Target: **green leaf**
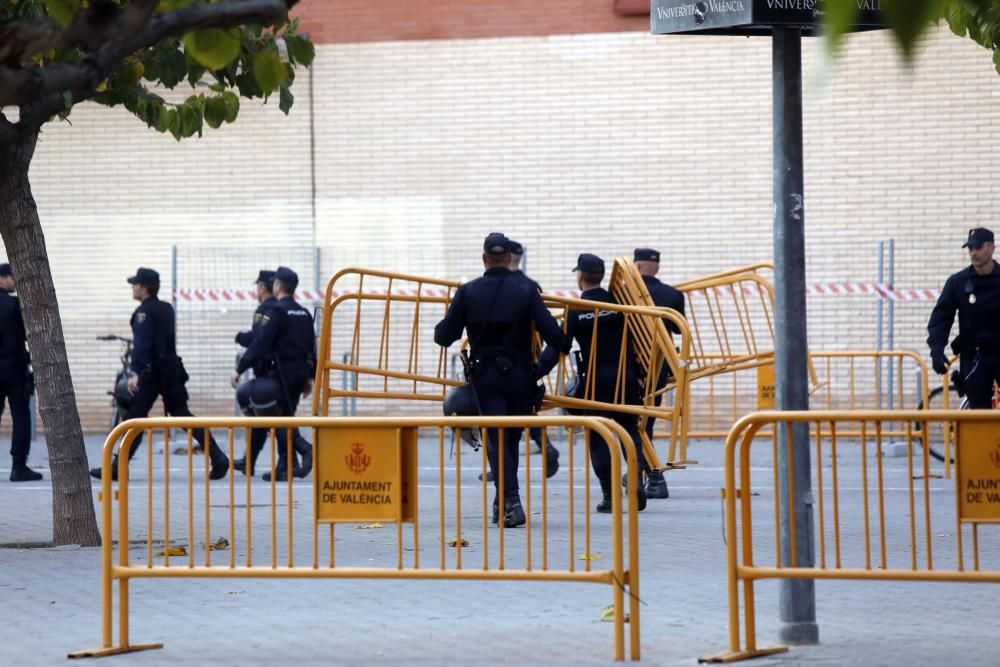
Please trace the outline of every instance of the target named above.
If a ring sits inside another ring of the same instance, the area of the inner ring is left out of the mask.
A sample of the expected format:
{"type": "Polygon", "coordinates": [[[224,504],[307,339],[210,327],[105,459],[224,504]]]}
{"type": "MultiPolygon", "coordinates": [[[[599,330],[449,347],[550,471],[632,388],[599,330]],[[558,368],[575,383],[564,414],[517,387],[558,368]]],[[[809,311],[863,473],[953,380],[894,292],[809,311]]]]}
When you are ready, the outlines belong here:
{"type": "Polygon", "coordinates": [[[254,77],[262,92],[266,95],[271,93],[278,89],[287,78],[287,70],[285,64],[276,50],[265,50],[256,54],[253,63],[253,71],[254,77]]]}
{"type": "Polygon", "coordinates": [[[226,30],[216,29],[207,29],[192,32],[184,35],[183,40],[187,53],[197,62],[210,70],[222,69],[238,57],[241,49],[239,31],[235,29],[226,30]]]}
{"type": "Polygon", "coordinates": [[[211,128],[216,129],[226,122],[227,112],[226,104],[220,95],[216,97],[208,98],[206,101],[204,113],[204,120],[211,128]]]}
{"type": "Polygon", "coordinates": [[[71,23],[74,17],[81,7],[81,0],[46,0],[46,6],[50,17],[61,27],[65,28],[71,23]]]}
{"type": "Polygon", "coordinates": [[[226,91],[221,96],[226,108],[225,121],[228,123],[234,122],[237,118],[240,106],[240,101],[238,96],[230,91],[226,91]]]}
{"type": "Polygon", "coordinates": [[[164,13],[180,9],[191,4],[195,0],[159,0],[157,7],[157,11],[164,13]]]}
{"type": "Polygon", "coordinates": [[[290,89],[289,85],[285,84],[280,87],[279,92],[279,108],[284,114],[288,114],[294,102],[294,97],[290,89]]]}
{"type": "Polygon", "coordinates": [[[881,7],[889,23],[906,62],[911,62],[918,39],[942,13],[945,0],[882,0],[881,7]]]}
{"type": "Polygon", "coordinates": [[[844,36],[856,19],[859,12],[858,3],[854,0],[828,0],[824,6],[825,11],[826,45],[829,52],[833,54],[837,53],[844,36]]]}
{"type": "Polygon", "coordinates": [[[286,34],[285,39],[286,46],[292,63],[299,63],[307,67],[311,65],[315,57],[315,47],[307,38],[296,35],[287,36],[286,34]]]}

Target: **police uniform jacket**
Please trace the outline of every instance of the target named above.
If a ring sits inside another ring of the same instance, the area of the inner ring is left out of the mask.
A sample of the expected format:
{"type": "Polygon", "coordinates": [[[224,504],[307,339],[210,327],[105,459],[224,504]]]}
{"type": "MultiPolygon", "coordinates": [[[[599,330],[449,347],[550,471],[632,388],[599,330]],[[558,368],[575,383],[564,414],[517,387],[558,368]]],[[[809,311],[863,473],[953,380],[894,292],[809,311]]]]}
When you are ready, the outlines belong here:
{"type": "Polygon", "coordinates": [[[29,357],[26,348],[26,336],[20,308],[19,299],[0,289],[0,379],[22,378],[27,371],[29,357]]]}
{"type": "Polygon", "coordinates": [[[971,265],[948,278],[928,321],[928,345],[932,351],[943,350],[947,343],[956,310],[958,314],[959,335],[952,347],[957,352],[967,352],[977,349],[990,353],[1000,353],[1000,264],[994,262],[993,272],[981,277],[971,265]]]}
{"type": "Polygon", "coordinates": [[[261,324],[251,344],[237,366],[237,372],[241,373],[255,366],[270,356],[276,359],[283,372],[311,375],[315,368],[316,359],[313,319],[310,313],[289,295],[276,301],[273,305],[261,318],[261,324]]]}
{"type": "Polygon", "coordinates": [[[155,296],[151,296],[141,303],[134,312],[130,322],[133,335],[132,371],[140,375],[152,375],[170,380],[180,379],[182,382],[187,379],[176,352],[175,329],[175,312],[170,304],[160,300],[155,296]]]}
{"type": "MultiPolygon", "coordinates": [[[[611,400],[617,379],[625,321],[622,312],[597,308],[593,309],[571,309],[567,317],[567,335],[578,342],[581,351],[583,367],[577,370],[582,374],[587,373],[590,363],[590,353],[594,350],[595,387],[598,400],[611,400]],[[596,320],[596,348],[594,339],[596,320]]],[[[545,376],[558,362],[558,351],[548,346],[543,353],[539,363],[538,373],[545,376]]],[[[581,299],[606,303],[617,303],[613,296],[604,288],[597,287],[582,292],[581,299]]],[[[627,376],[635,380],[635,363],[630,346],[626,351],[627,376]]]]}
{"type": "Polygon", "coordinates": [[[244,348],[248,348],[252,343],[254,338],[261,326],[264,317],[277,302],[276,298],[272,296],[260,303],[254,312],[252,326],[250,331],[238,332],[235,338],[235,342],[244,348]]]}
{"type": "Polygon", "coordinates": [[[434,339],[436,344],[446,347],[459,339],[465,329],[472,347],[470,354],[473,361],[505,356],[514,364],[529,368],[532,362],[533,324],[546,343],[560,350],[568,351],[568,343],[558,323],[545,306],[536,285],[521,274],[515,274],[505,267],[495,267],[487,270],[483,276],[461,285],[456,291],[445,317],[435,327],[434,339]]]}
{"type": "MultiPolygon", "coordinates": [[[[685,314],[685,302],[683,293],[671,286],[663,283],[654,276],[648,276],[644,275],[642,278],[652,298],[654,305],[658,307],[666,307],[674,310],[683,315],[685,314]]],[[[665,321],[669,331],[673,333],[680,333],[679,329],[673,322],[665,321]]]]}

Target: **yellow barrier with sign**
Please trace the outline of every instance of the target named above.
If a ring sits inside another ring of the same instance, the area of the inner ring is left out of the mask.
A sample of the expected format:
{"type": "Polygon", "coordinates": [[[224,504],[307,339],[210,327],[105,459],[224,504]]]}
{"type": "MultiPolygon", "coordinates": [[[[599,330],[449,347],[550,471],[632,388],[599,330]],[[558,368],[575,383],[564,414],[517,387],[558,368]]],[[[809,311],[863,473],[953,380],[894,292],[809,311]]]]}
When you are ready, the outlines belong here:
{"type": "Polygon", "coordinates": [[[980,549],[980,525],[1000,523],[1000,410],[859,410],[841,411],[756,412],[739,420],[726,438],[724,499],[727,569],[729,651],[703,658],[702,662],[730,662],[781,651],[785,647],[761,648],[757,647],[754,602],[755,581],[763,579],[815,579],[924,581],[1000,583],[1000,562],[995,558],[984,564],[983,557],[994,552],[980,549]],[[787,443],[788,505],[815,517],[816,558],[812,564],[798,558],[794,527],[788,544],[782,544],[777,432],[783,429],[787,443]],[[935,480],[932,488],[928,436],[931,426],[957,427],[957,475],[955,481],[935,480]],[[795,431],[807,432],[812,471],[812,495],[798,499],[791,482],[796,448],[795,431]],[[854,522],[846,520],[849,508],[856,513],[856,501],[844,499],[845,484],[861,494],[861,511],[854,522]],[[886,464],[884,451],[888,446],[903,447],[905,462],[886,464]],[[901,436],[888,436],[886,424],[905,424],[901,436]],[[741,643],[740,594],[742,590],[744,643],[741,643]],[[770,443],[757,437],[764,428],[771,431],[770,443]],[[771,465],[760,457],[771,455],[771,465]],[[774,473],[752,473],[763,468],[774,473]],[[792,428],[796,425],[805,425],[805,431],[792,428]],[[947,496],[931,491],[951,491],[947,496]]]}
{"type": "Polygon", "coordinates": [[[625,625],[629,624],[628,657],[638,661],[640,628],[636,453],[634,444],[619,424],[605,418],[573,417],[243,418],[183,418],[130,420],[118,425],[106,439],[101,456],[101,646],[73,653],[68,657],[96,657],[163,647],[159,644],[134,644],[129,636],[129,582],[142,578],[345,578],[603,583],[612,589],[614,659],[626,658],[625,625]],[[235,479],[232,467],[226,480],[209,482],[209,453],[195,453],[193,433],[213,431],[232,462],[239,434],[249,440],[250,428],[270,429],[270,444],[262,457],[276,463],[278,432],[313,428],[315,479],[264,483],[235,479]],[[471,455],[459,440],[460,430],[478,428],[484,442],[490,429],[499,429],[499,460],[503,462],[504,429],[520,430],[526,463],[521,472],[520,498],[527,518],[523,528],[492,527],[491,482],[481,481],[477,492],[463,494],[463,464],[486,479],[486,447],[471,455]],[[612,480],[627,472],[627,495],[619,484],[611,484],[612,510],[607,522],[591,520],[597,498],[591,493],[590,438],[599,436],[609,448],[612,480]],[[566,473],[549,480],[545,455],[532,454],[527,429],[537,426],[565,441],[566,473]],[[128,449],[139,433],[146,435],[145,467],[140,456],[133,465],[145,473],[130,480],[128,456],[118,458],[118,483],[111,482],[112,457],[118,448],[128,449]],[[338,526],[354,523],[366,528],[394,527],[395,545],[389,550],[338,526]],[[185,430],[186,454],[172,454],[171,429],[185,430]],[[431,491],[418,495],[418,460],[435,471],[421,482],[431,491]],[[296,502],[293,487],[312,484],[312,502],[296,502]],[[154,466],[154,435],[163,439],[162,459],[154,466]],[[113,637],[115,597],[118,611],[117,640],[113,637]],[[420,559],[423,544],[438,557],[420,559]],[[533,456],[540,460],[541,474],[532,471],[533,456]],[[453,449],[453,460],[445,459],[449,444],[453,449]],[[592,557],[604,550],[611,559],[592,557]],[[579,480],[579,467],[588,472],[579,480]]]}

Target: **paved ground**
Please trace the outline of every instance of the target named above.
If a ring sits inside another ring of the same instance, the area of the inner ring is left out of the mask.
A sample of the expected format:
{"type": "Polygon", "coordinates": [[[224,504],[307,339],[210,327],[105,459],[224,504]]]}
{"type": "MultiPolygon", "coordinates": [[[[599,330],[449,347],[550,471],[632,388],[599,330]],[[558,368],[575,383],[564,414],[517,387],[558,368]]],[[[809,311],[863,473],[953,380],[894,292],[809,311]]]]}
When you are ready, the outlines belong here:
{"type": "MultiPolygon", "coordinates": [[[[231,665],[286,661],[343,665],[356,664],[610,664],[612,625],[600,621],[601,610],[612,600],[609,587],[584,585],[474,582],[179,580],[134,582],[131,599],[133,642],[164,641],[165,650],[107,658],[115,663],[231,665]]],[[[816,592],[822,645],[793,648],[788,654],[756,661],[756,665],[995,665],[1000,662],[999,603],[994,586],[965,584],[818,582],[816,592]]],[[[727,641],[721,487],[721,444],[701,442],[690,451],[702,465],[670,474],[672,499],[653,502],[640,517],[643,662],[657,665],[694,665],[698,656],[724,649],[727,641]]],[[[100,644],[99,549],[66,548],[0,549],[0,664],[62,664],[68,651],[100,644]]],[[[0,542],[42,542],[50,538],[50,485],[6,483],[9,469],[0,467],[0,542]]],[[[844,563],[864,565],[864,546],[861,459],[856,449],[842,445],[839,453],[841,537],[844,563]]],[[[886,541],[891,565],[910,563],[906,459],[886,459],[886,541]]],[[[395,560],[395,531],[387,527],[365,530],[337,529],[337,564],[379,564],[395,560]]],[[[954,567],[954,499],[945,480],[930,482],[936,566],[954,567]]],[[[550,558],[568,560],[567,446],[563,443],[563,468],[551,489],[550,558]]],[[[760,562],[773,561],[773,547],[768,547],[772,477],[766,459],[755,460],[756,508],[764,511],[754,526],[760,562]]],[[[482,534],[477,525],[479,490],[474,471],[465,470],[461,480],[468,563],[483,558],[482,534]]],[[[269,487],[257,479],[252,486],[254,560],[269,560],[269,487]]],[[[185,465],[176,457],[171,462],[172,543],[187,544],[185,465]]],[[[759,644],[771,644],[777,635],[777,583],[765,582],[757,587],[759,644]]],[[[145,460],[134,468],[133,492],[134,559],[145,559],[145,460]]],[[[436,515],[438,474],[434,456],[420,460],[421,511],[436,515]]],[[[228,532],[228,483],[213,482],[211,540],[228,532]]],[[[437,562],[439,526],[433,517],[422,521],[419,551],[423,567],[437,562]]],[[[524,564],[524,530],[506,532],[508,563],[524,564]]],[[[311,511],[310,486],[303,483],[294,493],[292,508],[296,522],[311,511]]],[[[878,504],[869,499],[870,551],[877,567],[879,556],[878,504]]],[[[311,561],[311,530],[299,530],[294,540],[296,564],[311,561]]],[[[981,538],[986,565],[1000,557],[997,540],[985,529],[981,538]]],[[[832,497],[825,493],[827,554],[832,560],[832,497]]],[[[287,494],[278,497],[278,535],[287,534],[287,494]]],[[[237,520],[246,511],[244,477],[237,476],[237,520]]],[[[582,493],[583,452],[577,451],[575,484],[578,504],[582,493]]],[[[33,447],[32,465],[46,469],[44,444],[33,447]]],[[[158,456],[153,476],[156,493],[162,490],[164,472],[158,456]]],[[[590,551],[611,557],[605,538],[597,537],[590,551]]],[[[204,525],[196,517],[194,545],[204,548],[204,525]]],[[[246,558],[245,541],[239,536],[232,549],[237,560],[246,558]]],[[[607,517],[594,518],[595,537],[606,534],[607,517]]],[[[87,439],[91,461],[96,461],[101,439],[87,439]]],[[[869,484],[876,485],[876,460],[869,450],[869,484]]],[[[488,549],[495,561],[497,530],[490,528],[488,549]]],[[[540,557],[539,533],[533,532],[535,560],[540,557]]],[[[405,558],[413,557],[413,541],[406,541],[405,558]]],[[[448,518],[446,534],[454,536],[454,517],[448,518]]],[[[924,541],[922,522],[917,524],[918,544],[924,541]]],[[[452,487],[456,476],[449,471],[445,483],[452,487]]],[[[220,551],[212,557],[227,560],[229,551],[220,551]]],[[[284,537],[278,555],[286,557],[284,537]]],[[[196,472],[196,490],[204,485],[196,472]]],[[[823,479],[829,484],[829,461],[823,479]]]]}

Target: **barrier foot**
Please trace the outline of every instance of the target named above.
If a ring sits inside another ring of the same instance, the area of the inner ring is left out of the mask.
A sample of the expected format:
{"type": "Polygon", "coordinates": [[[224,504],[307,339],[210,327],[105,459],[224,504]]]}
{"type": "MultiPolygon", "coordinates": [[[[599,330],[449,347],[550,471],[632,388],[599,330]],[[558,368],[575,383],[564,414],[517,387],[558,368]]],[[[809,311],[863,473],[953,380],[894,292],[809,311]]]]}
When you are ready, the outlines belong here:
{"type": "Polygon", "coordinates": [[[100,647],[75,651],[67,655],[68,659],[97,658],[126,653],[158,649],[163,649],[163,643],[154,643],[152,644],[141,644],[121,646],[105,647],[100,647]]]}
{"type": "Polygon", "coordinates": [[[688,460],[686,459],[684,460],[668,462],[661,467],[661,472],[678,469],[683,469],[690,465],[697,465],[699,461],[693,460],[688,460]]]}
{"type": "Polygon", "coordinates": [[[775,647],[760,648],[751,650],[735,651],[726,651],[701,657],[698,660],[699,663],[728,663],[757,658],[775,654],[787,652],[788,646],[773,646],[775,647]]]}

